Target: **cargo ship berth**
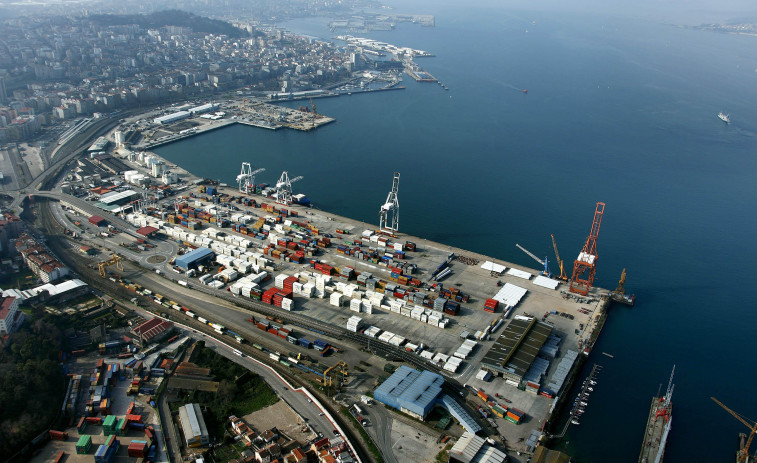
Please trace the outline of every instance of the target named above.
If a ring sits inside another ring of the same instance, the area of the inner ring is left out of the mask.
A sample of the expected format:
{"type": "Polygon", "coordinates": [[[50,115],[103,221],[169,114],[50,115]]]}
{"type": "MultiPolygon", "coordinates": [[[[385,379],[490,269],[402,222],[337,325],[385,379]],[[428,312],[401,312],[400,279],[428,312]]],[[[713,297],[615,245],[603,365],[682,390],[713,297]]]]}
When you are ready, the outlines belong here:
{"type": "MultiPolygon", "coordinates": [[[[194,249],[209,249],[213,257],[200,269],[190,261],[180,275],[167,271],[164,276],[195,287],[204,285],[273,306],[285,321],[288,311],[295,311],[403,349],[442,371],[444,375],[469,389],[468,403],[518,451],[532,452],[541,435],[541,423],[554,420],[561,398],[565,397],[603,323],[609,292],[592,286],[586,296],[566,295],[567,283],[541,275],[538,270],[394,231],[297,204],[283,205],[257,193],[242,193],[228,185],[201,180],[178,168],[190,188],[177,197],[165,200],[152,210],[127,214],[127,219],[138,227],[152,226],[169,239],[179,242],[186,257],[194,249]]],[[[390,209],[388,201],[377,206],[390,209]]]]}

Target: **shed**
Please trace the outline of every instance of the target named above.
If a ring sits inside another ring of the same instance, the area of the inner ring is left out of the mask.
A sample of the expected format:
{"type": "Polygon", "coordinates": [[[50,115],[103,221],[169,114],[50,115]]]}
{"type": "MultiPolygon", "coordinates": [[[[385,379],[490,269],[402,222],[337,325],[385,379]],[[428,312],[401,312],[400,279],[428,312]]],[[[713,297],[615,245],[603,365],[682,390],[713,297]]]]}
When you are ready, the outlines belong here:
{"type": "Polygon", "coordinates": [[[94,215],[89,217],[88,221],[93,224],[97,226],[101,226],[105,225],[106,221],[103,217],[96,215],[94,215]]]}
{"type": "Polygon", "coordinates": [[[157,228],[150,226],[145,226],[140,228],[135,232],[146,237],[149,237],[154,235],[158,230],[157,228]]]}

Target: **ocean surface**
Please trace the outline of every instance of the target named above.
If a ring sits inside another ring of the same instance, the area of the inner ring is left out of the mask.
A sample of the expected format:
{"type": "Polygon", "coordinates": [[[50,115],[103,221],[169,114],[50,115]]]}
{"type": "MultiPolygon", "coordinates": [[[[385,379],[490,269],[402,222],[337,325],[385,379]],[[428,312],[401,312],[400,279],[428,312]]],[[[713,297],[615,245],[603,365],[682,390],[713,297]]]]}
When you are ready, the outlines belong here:
{"type": "MultiPolygon", "coordinates": [[[[596,201],[607,203],[598,241],[597,286],[614,289],[623,268],[628,272],[627,289],[638,297],[635,308],[615,306],[589,362],[605,366],[580,426],[571,428],[560,446],[581,462],[636,462],[652,395],[666,387],[671,368],[676,365],[673,425],[664,461],[732,461],[739,433],[748,430],[709,399],[713,395],[744,416],[757,418],[757,404],[752,397],[756,377],[752,350],[757,308],[754,295],[757,248],[757,72],[756,37],[712,33],[677,27],[640,14],[631,19],[600,12],[513,10],[497,5],[457,8],[424,1],[409,4],[399,12],[436,14],[434,29],[402,22],[394,31],[360,34],[397,45],[423,49],[437,55],[417,61],[451,89],[405,78],[405,90],[316,100],[319,112],[338,120],[312,133],[233,126],[156,149],[157,153],[195,173],[232,184],[243,160],[267,169],[256,181],[274,183],[283,169],[305,178],[294,189],[307,194],[318,208],[373,223],[390,188],[394,171],[400,171],[400,231],[537,268],[537,264],[515,247],[516,242],[540,256],[553,256],[550,234],[554,233],[567,267],[571,265],[589,232],[596,201]],[[720,110],[731,114],[730,126],[715,117],[720,110]]],[[[327,19],[310,19],[281,24],[293,32],[328,38],[327,19]]]]}

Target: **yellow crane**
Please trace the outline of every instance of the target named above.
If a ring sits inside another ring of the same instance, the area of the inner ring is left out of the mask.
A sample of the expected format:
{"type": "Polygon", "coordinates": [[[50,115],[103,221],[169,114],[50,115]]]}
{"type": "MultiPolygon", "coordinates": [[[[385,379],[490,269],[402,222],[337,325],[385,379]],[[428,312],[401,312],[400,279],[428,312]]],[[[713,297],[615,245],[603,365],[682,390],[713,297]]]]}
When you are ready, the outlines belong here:
{"type": "Polygon", "coordinates": [[[335,365],[330,367],[324,371],[323,380],[323,385],[327,387],[332,386],[332,382],[333,376],[331,372],[337,369],[342,373],[343,378],[348,376],[348,371],[347,373],[348,365],[344,362],[339,360],[335,365]]]}
{"type": "Polygon", "coordinates": [[[614,294],[620,295],[624,295],[625,293],[625,288],[624,288],[626,280],[626,269],[624,268],[621,275],[618,285],[614,292],[614,294]]]}
{"type": "Polygon", "coordinates": [[[749,449],[753,438],[757,430],[757,423],[751,423],[739,414],[730,409],[717,399],[714,397],[710,398],[717,404],[742,423],[750,429],[749,437],[744,446],[737,453],[737,462],[744,462],[748,461],[749,455],[749,449]]]}
{"type": "Polygon", "coordinates": [[[123,271],[124,269],[122,262],[122,258],[117,255],[113,255],[104,261],[103,261],[98,264],[99,274],[102,278],[106,276],[106,268],[112,265],[116,265],[116,269],[123,271]]]}
{"type": "Polygon", "coordinates": [[[556,258],[559,266],[560,274],[559,278],[564,281],[568,279],[564,269],[564,261],[560,257],[554,234],[551,234],[551,237],[556,258]]]}

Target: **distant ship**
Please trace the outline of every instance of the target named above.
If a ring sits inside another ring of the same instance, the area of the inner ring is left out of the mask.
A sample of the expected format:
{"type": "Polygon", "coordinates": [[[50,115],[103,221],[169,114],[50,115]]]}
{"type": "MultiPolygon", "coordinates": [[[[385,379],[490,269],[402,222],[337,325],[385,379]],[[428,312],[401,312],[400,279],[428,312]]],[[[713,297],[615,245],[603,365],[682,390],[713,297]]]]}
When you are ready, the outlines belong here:
{"type": "Polygon", "coordinates": [[[675,365],[672,370],[667,390],[665,395],[660,397],[653,397],[640,455],[638,461],[640,463],[662,463],[667,439],[671,429],[672,417],[672,396],[674,387],[673,380],[675,365]]]}
{"type": "Polygon", "coordinates": [[[731,123],[730,116],[722,112],[719,112],[718,117],[721,120],[726,123],[731,123]]]}

